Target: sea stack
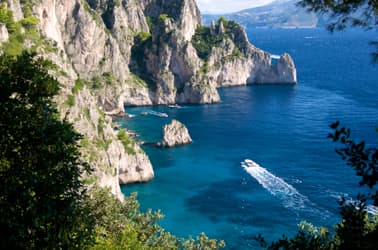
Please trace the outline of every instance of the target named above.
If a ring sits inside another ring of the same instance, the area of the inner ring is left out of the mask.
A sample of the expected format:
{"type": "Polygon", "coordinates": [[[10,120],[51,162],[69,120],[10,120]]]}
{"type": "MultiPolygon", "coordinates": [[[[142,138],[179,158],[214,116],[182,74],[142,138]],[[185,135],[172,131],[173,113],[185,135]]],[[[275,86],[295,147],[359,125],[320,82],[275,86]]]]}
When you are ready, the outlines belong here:
{"type": "Polygon", "coordinates": [[[192,142],[192,140],[187,129],[184,124],[176,120],[171,120],[173,121],[169,124],[165,125],[163,128],[163,139],[161,142],[157,143],[157,146],[162,147],[173,147],[177,145],[179,145],[188,144],[192,142]]]}

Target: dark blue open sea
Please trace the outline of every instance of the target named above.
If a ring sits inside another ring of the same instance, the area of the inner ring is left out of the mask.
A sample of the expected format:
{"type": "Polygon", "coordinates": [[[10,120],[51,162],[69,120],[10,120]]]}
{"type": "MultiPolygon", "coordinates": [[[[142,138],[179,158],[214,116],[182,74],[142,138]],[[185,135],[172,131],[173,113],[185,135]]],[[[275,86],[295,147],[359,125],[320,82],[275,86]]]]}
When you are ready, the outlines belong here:
{"type": "Polygon", "coordinates": [[[219,89],[223,102],[214,105],[194,106],[185,106],[181,109],[169,109],[165,107],[141,107],[127,108],[127,113],[138,114],[145,111],[154,110],[169,113],[169,119],[149,116],[139,116],[121,121],[122,125],[139,133],[138,139],[148,142],[159,141],[162,136],[162,126],[173,118],[177,119],[187,126],[194,141],[191,145],[170,149],[161,149],[145,146],[145,150],[153,163],[156,177],[150,183],[122,186],[123,193],[138,192],[142,209],[161,209],[166,216],[160,223],[168,230],[180,236],[196,235],[204,230],[209,236],[224,239],[229,249],[240,249],[257,248],[252,236],[262,233],[268,240],[276,239],[284,233],[289,235],[296,231],[298,222],[306,220],[316,225],[330,226],[338,221],[338,199],[342,196],[353,198],[359,190],[354,172],[341,161],[334,151],[336,145],[326,138],[330,130],[328,125],[337,120],[352,129],[352,137],[376,146],[378,142],[378,133],[374,131],[378,123],[378,65],[371,65],[369,53],[374,50],[368,44],[375,34],[362,31],[351,31],[332,34],[320,29],[297,30],[249,30],[250,41],[256,46],[274,54],[290,53],[295,61],[299,80],[297,86],[289,85],[248,86],[219,89]],[[265,169],[259,174],[249,174],[239,164],[246,158],[252,159],[265,169]]]}

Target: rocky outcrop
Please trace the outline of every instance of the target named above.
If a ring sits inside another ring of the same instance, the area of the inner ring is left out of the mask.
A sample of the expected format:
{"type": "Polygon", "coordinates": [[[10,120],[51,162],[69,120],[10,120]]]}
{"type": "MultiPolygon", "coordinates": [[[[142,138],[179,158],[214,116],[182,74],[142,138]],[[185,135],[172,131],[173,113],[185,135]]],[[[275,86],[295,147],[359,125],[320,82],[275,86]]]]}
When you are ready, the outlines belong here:
{"type": "Polygon", "coordinates": [[[9,9],[11,9],[13,13],[13,18],[14,16],[15,21],[18,21],[24,17],[21,6],[21,1],[17,0],[6,0],[1,2],[6,2],[7,6],[8,4],[9,9]]]}
{"type": "Polygon", "coordinates": [[[131,71],[143,79],[148,83],[150,102],[154,104],[181,103],[211,103],[219,101],[219,96],[216,89],[216,85],[198,78],[197,72],[202,63],[191,43],[191,39],[197,28],[201,23],[200,13],[194,0],[169,0],[162,1],[158,4],[152,2],[145,8],[145,14],[153,24],[150,28],[150,37],[145,41],[134,44],[131,57],[131,71]]]}
{"type": "Polygon", "coordinates": [[[0,43],[7,41],[8,41],[9,35],[8,36],[8,31],[5,25],[1,24],[0,25],[0,43]]]}
{"type": "Polygon", "coordinates": [[[185,125],[180,122],[176,120],[171,120],[173,121],[169,124],[165,125],[163,128],[163,140],[157,144],[158,146],[163,147],[173,147],[177,145],[187,144],[192,142],[192,140],[189,134],[188,130],[185,126],[185,125]]]}
{"type": "Polygon", "coordinates": [[[146,182],[151,180],[154,176],[154,172],[150,161],[148,157],[144,152],[140,150],[139,146],[135,145],[134,150],[137,153],[133,154],[129,154],[125,155],[126,157],[121,162],[127,162],[127,165],[120,166],[119,171],[119,178],[120,184],[125,184],[139,182],[146,182]]]}
{"type": "Polygon", "coordinates": [[[112,126],[112,120],[110,116],[105,115],[98,103],[97,99],[85,85],[84,88],[75,93],[70,92],[66,94],[67,100],[63,95],[57,98],[61,112],[64,116],[74,123],[75,129],[85,137],[80,141],[81,150],[85,159],[93,166],[95,170],[94,174],[98,183],[102,186],[109,187],[114,194],[121,199],[123,196],[120,189],[120,184],[125,184],[135,182],[145,182],[151,180],[154,175],[153,169],[148,157],[139,146],[139,145],[130,141],[127,146],[118,135],[119,132],[114,130],[112,126]]]}
{"type": "Polygon", "coordinates": [[[210,29],[210,33],[214,37],[224,33],[225,29],[224,25],[228,26],[230,31],[223,36],[223,40],[212,50],[207,60],[207,66],[209,70],[207,78],[216,82],[218,86],[230,86],[250,84],[279,83],[297,83],[296,69],[292,58],[287,54],[283,54],[276,63],[272,63],[272,55],[257,48],[250,44],[243,28],[232,21],[228,21],[220,19],[216,25],[213,21],[210,29]]]}
{"type": "Polygon", "coordinates": [[[271,65],[270,69],[265,71],[261,71],[259,75],[252,81],[255,83],[296,83],[297,81],[296,69],[293,61],[289,54],[284,53],[286,54],[281,55],[277,62],[275,64],[271,65]]]}

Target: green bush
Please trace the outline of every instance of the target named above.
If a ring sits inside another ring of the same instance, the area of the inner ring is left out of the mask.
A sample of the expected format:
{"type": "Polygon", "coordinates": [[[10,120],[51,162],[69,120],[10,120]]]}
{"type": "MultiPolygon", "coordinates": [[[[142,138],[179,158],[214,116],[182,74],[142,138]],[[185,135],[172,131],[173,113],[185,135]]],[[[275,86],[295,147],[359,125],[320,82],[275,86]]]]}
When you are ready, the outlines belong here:
{"type": "Polygon", "coordinates": [[[7,9],[7,7],[6,3],[1,3],[0,6],[0,23],[5,24],[7,29],[9,30],[7,31],[11,34],[17,30],[17,27],[15,27],[15,22],[13,18],[13,13],[12,11],[7,9]]]}
{"type": "Polygon", "coordinates": [[[169,16],[169,15],[164,13],[162,14],[160,14],[158,19],[160,19],[158,20],[163,22],[170,17],[169,16]]]}
{"type": "MultiPolygon", "coordinates": [[[[34,51],[38,48],[51,49],[51,46],[41,37],[39,32],[37,29],[37,25],[39,21],[37,18],[32,16],[31,10],[29,14],[26,13],[24,18],[17,22],[13,18],[13,14],[11,10],[7,9],[7,5],[3,2],[0,6],[0,22],[5,24],[9,33],[9,40],[1,45],[2,49],[6,55],[19,56],[25,48],[24,49],[24,44],[27,40],[31,42],[31,47],[27,49],[30,51],[34,51]]],[[[24,10],[30,9],[30,6],[24,5],[24,10]]],[[[29,1],[25,1],[25,4],[30,4],[29,1]]]]}
{"type": "Polygon", "coordinates": [[[70,95],[67,97],[66,104],[70,107],[76,106],[75,105],[76,102],[75,101],[75,97],[74,95],[70,95]]]}
{"type": "Polygon", "coordinates": [[[121,130],[119,130],[117,136],[118,140],[120,140],[123,145],[126,152],[127,153],[131,155],[135,155],[136,153],[134,149],[134,141],[131,140],[127,134],[127,130],[123,129],[121,130]]]}
{"type": "Polygon", "coordinates": [[[72,92],[74,95],[78,94],[78,92],[84,88],[84,86],[88,84],[85,80],[78,78],[80,79],[76,79],[75,82],[73,89],[72,87],[72,92]]]}
{"type": "Polygon", "coordinates": [[[143,43],[147,41],[151,36],[151,33],[144,31],[140,31],[135,37],[136,44],[137,43],[143,43]]]}
{"type": "Polygon", "coordinates": [[[196,31],[191,41],[193,46],[196,50],[199,57],[204,60],[207,60],[211,53],[213,47],[219,47],[224,39],[232,39],[236,46],[238,50],[234,50],[232,56],[238,56],[242,55],[241,51],[243,51],[243,44],[235,39],[242,30],[240,26],[236,22],[232,21],[227,21],[223,16],[216,22],[216,30],[218,30],[222,22],[225,32],[222,34],[212,35],[210,28],[205,26],[201,26],[197,27],[196,31]]]}
{"type": "Polygon", "coordinates": [[[25,18],[21,20],[20,19],[20,23],[26,30],[31,29],[36,28],[36,24],[37,25],[39,21],[38,18],[34,17],[28,17],[26,18],[25,18]]]}

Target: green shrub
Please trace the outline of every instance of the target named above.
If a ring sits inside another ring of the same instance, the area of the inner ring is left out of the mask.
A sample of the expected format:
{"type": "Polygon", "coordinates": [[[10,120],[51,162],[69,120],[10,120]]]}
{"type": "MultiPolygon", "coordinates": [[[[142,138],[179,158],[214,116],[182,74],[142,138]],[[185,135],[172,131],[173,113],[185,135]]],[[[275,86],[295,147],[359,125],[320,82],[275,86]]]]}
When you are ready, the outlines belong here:
{"type": "Polygon", "coordinates": [[[25,18],[21,20],[20,19],[20,24],[26,29],[31,29],[36,28],[36,24],[37,25],[39,21],[38,18],[32,16],[30,17],[25,18]]]}
{"type": "Polygon", "coordinates": [[[163,217],[160,211],[154,212],[150,210],[144,213],[139,210],[139,204],[136,198],[136,193],[131,194],[130,196],[126,197],[123,203],[113,197],[108,190],[96,186],[90,190],[90,197],[86,202],[88,207],[96,219],[95,235],[96,239],[96,244],[91,249],[99,250],[102,249],[141,249],[145,250],[160,249],[185,249],[189,250],[200,249],[214,250],[224,247],[224,242],[210,239],[202,232],[197,238],[181,239],[164,230],[158,223],[163,217]]]}
{"type": "Polygon", "coordinates": [[[71,95],[70,94],[67,98],[66,103],[69,107],[73,107],[75,104],[75,96],[71,95]]]}
{"type": "MultiPolygon", "coordinates": [[[[5,54],[13,56],[19,56],[24,49],[24,45],[25,41],[29,41],[31,44],[30,48],[27,49],[30,51],[36,51],[36,49],[45,48],[43,49],[51,50],[51,47],[47,40],[44,40],[41,36],[37,28],[38,18],[34,17],[31,12],[23,15],[26,17],[17,22],[13,18],[13,12],[7,8],[6,4],[2,3],[0,6],[0,22],[5,24],[9,33],[9,38],[7,42],[3,43],[1,47],[5,54]]],[[[30,9],[27,5],[23,5],[25,10],[30,9]]],[[[25,4],[31,4],[31,1],[25,1],[25,4]]]]}
{"type": "Polygon", "coordinates": [[[84,86],[88,84],[85,80],[79,78],[75,80],[75,83],[72,89],[72,93],[75,95],[79,93],[78,92],[84,88],[84,86]]]}
{"type": "Polygon", "coordinates": [[[123,129],[121,130],[119,130],[117,136],[118,140],[120,140],[123,145],[125,150],[127,154],[133,155],[137,154],[136,153],[134,149],[134,141],[131,140],[127,134],[127,130],[123,129]]]}
{"type": "Polygon", "coordinates": [[[135,37],[137,42],[140,43],[146,42],[151,36],[151,33],[144,31],[140,31],[135,37]]]}
{"type": "Polygon", "coordinates": [[[211,53],[213,47],[219,47],[224,39],[229,39],[234,38],[233,40],[238,50],[233,52],[232,56],[241,56],[242,46],[241,41],[237,41],[235,38],[241,32],[241,27],[237,23],[233,21],[228,21],[222,16],[217,22],[216,29],[219,29],[221,22],[226,31],[222,34],[212,35],[209,27],[201,26],[197,27],[196,31],[191,41],[193,46],[196,50],[199,57],[204,60],[207,60],[211,53]]]}
{"type": "Polygon", "coordinates": [[[151,16],[146,16],[147,25],[148,25],[150,31],[151,33],[154,28],[155,27],[153,19],[151,16]]]}
{"type": "Polygon", "coordinates": [[[169,18],[169,15],[164,13],[162,14],[160,14],[158,20],[159,18],[159,21],[165,22],[165,20],[169,18]]]}

